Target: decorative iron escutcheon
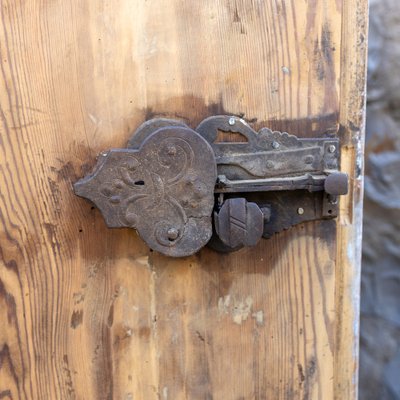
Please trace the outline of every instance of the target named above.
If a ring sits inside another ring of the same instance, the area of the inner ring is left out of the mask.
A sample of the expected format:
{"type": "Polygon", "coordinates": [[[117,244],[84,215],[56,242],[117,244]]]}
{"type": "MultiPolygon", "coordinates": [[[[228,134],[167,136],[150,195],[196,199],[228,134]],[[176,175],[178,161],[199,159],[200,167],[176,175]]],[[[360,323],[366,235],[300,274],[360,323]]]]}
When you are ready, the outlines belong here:
{"type": "Polygon", "coordinates": [[[108,227],[134,227],[149,247],[169,256],[180,257],[194,254],[208,243],[211,248],[221,252],[235,251],[245,246],[254,246],[262,237],[267,238],[294,225],[307,221],[335,218],[338,213],[338,196],[348,193],[348,176],[338,171],[339,165],[339,142],[337,138],[301,139],[287,133],[275,132],[263,127],[257,134],[242,118],[227,116],[215,116],[205,119],[194,131],[182,122],[168,119],[153,119],[142,124],[131,138],[126,149],[115,149],[101,154],[94,172],[76,183],[74,187],[75,193],[92,201],[101,211],[108,227]],[[217,140],[219,132],[241,135],[241,142],[222,142],[217,140]]]}
{"type": "Polygon", "coordinates": [[[217,176],[215,158],[210,145],[199,135],[188,127],[180,126],[164,126],[152,125],[149,131],[146,123],[137,132],[138,138],[143,136],[143,140],[136,148],[133,140],[127,149],[115,149],[102,154],[93,173],[74,184],[75,193],[92,201],[100,210],[108,227],[112,228],[123,227],[135,228],[149,247],[169,256],[180,257],[195,253],[209,242],[212,234],[212,223],[211,218],[214,205],[214,188],[217,176]]]}

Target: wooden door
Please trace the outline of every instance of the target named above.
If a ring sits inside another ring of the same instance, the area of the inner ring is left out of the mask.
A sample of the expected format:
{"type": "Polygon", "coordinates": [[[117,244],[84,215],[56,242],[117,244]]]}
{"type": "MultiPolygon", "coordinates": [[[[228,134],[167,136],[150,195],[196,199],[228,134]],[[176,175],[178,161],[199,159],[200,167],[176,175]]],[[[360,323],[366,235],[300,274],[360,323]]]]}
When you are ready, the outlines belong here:
{"type": "Polygon", "coordinates": [[[0,399],[191,399],[237,400],[242,399],[356,399],[357,387],[359,273],[362,179],[362,153],[367,15],[367,0],[78,0],[2,0],[0,7],[0,106],[1,110],[0,165],[0,399]],[[351,192],[340,202],[340,219],[306,223],[233,254],[221,255],[207,249],[190,258],[172,259],[150,251],[131,229],[108,230],[100,213],[88,202],[73,195],[72,184],[92,169],[100,152],[113,147],[124,147],[134,128],[156,115],[181,119],[193,127],[205,117],[217,114],[240,115],[258,129],[265,126],[308,138],[337,132],[342,144],[341,168],[351,176],[351,192]]]}

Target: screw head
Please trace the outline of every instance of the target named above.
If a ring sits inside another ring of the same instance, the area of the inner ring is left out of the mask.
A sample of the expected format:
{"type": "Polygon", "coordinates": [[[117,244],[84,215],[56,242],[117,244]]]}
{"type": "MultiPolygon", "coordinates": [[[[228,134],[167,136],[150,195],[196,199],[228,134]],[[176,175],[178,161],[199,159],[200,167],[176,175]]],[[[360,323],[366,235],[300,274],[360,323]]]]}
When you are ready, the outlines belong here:
{"type": "Polygon", "coordinates": [[[128,222],[130,227],[135,227],[138,221],[138,215],[133,212],[129,210],[126,213],[125,218],[127,222],[128,222]]]}
{"type": "Polygon", "coordinates": [[[273,161],[270,160],[266,161],[266,165],[265,163],[266,168],[271,169],[273,169],[275,165],[273,161]]]}
{"type": "Polygon", "coordinates": [[[304,209],[301,207],[300,206],[297,210],[297,212],[299,215],[303,215],[304,213],[304,209]]]}
{"type": "Polygon", "coordinates": [[[329,145],[328,149],[329,153],[334,153],[336,150],[336,146],[334,145],[329,145]]]}
{"type": "Polygon", "coordinates": [[[277,141],[273,141],[272,143],[272,147],[275,149],[277,149],[281,146],[280,145],[277,141]]]}
{"type": "Polygon", "coordinates": [[[174,228],[170,228],[169,230],[168,228],[167,235],[168,239],[172,241],[177,239],[179,235],[179,233],[178,229],[174,228]]]}
{"type": "Polygon", "coordinates": [[[167,154],[172,156],[176,155],[176,153],[177,151],[175,146],[171,145],[167,147],[167,154]]]}
{"type": "Polygon", "coordinates": [[[314,157],[311,155],[307,155],[304,159],[304,163],[307,164],[312,164],[314,161],[314,157]]]}
{"type": "Polygon", "coordinates": [[[230,126],[236,125],[235,124],[236,121],[234,117],[230,117],[228,122],[230,126]]]}

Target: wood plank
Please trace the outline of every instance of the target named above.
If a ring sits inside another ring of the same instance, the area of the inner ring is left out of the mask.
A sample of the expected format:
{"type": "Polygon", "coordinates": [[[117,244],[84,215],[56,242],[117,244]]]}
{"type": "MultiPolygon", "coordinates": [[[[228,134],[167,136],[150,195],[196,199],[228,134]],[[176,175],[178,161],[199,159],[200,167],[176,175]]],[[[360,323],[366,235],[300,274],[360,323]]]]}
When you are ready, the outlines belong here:
{"type": "Polygon", "coordinates": [[[298,399],[356,399],[357,345],[361,177],[357,164],[361,154],[365,62],[366,0],[330,0],[218,1],[140,0],[27,1],[5,0],[1,3],[0,42],[1,65],[0,90],[0,255],[0,398],[25,399],[298,399]],[[97,153],[107,148],[124,146],[135,126],[154,116],[181,118],[193,127],[207,116],[221,113],[243,116],[257,128],[268,126],[302,136],[319,136],[339,130],[344,144],[342,166],[354,177],[352,194],[341,203],[341,220],[305,224],[233,255],[219,255],[205,248],[197,255],[177,261],[149,251],[132,230],[107,230],[100,213],[89,204],[73,195],[71,184],[93,167],[97,153]]]}
{"type": "Polygon", "coordinates": [[[341,200],[337,234],[337,255],[336,292],[336,327],[334,371],[334,398],[339,400],[345,398],[358,399],[359,324],[360,291],[363,197],[364,149],[365,120],[367,43],[368,21],[368,1],[345,1],[343,11],[342,38],[341,98],[339,119],[340,125],[340,136],[342,144],[342,170],[349,174],[351,183],[350,194],[341,200]]]}

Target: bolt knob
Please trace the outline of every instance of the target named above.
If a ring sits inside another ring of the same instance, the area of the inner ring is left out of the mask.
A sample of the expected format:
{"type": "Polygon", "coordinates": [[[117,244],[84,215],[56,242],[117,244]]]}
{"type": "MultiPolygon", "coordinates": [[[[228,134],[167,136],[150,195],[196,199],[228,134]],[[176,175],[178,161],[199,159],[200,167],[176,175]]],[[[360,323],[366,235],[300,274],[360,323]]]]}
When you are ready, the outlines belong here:
{"type": "Polygon", "coordinates": [[[337,172],[335,173],[329,174],[325,180],[324,186],[325,192],[331,195],[335,196],[342,195],[346,195],[348,192],[348,184],[349,178],[347,174],[346,173],[337,172]]]}
{"type": "Polygon", "coordinates": [[[262,236],[264,228],[264,214],[256,203],[247,202],[245,198],[233,198],[225,201],[222,206],[219,212],[214,214],[215,228],[216,232],[223,243],[227,246],[233,249],[238,249],[245,246],[252,246],[256,245],[262,236]]]}

